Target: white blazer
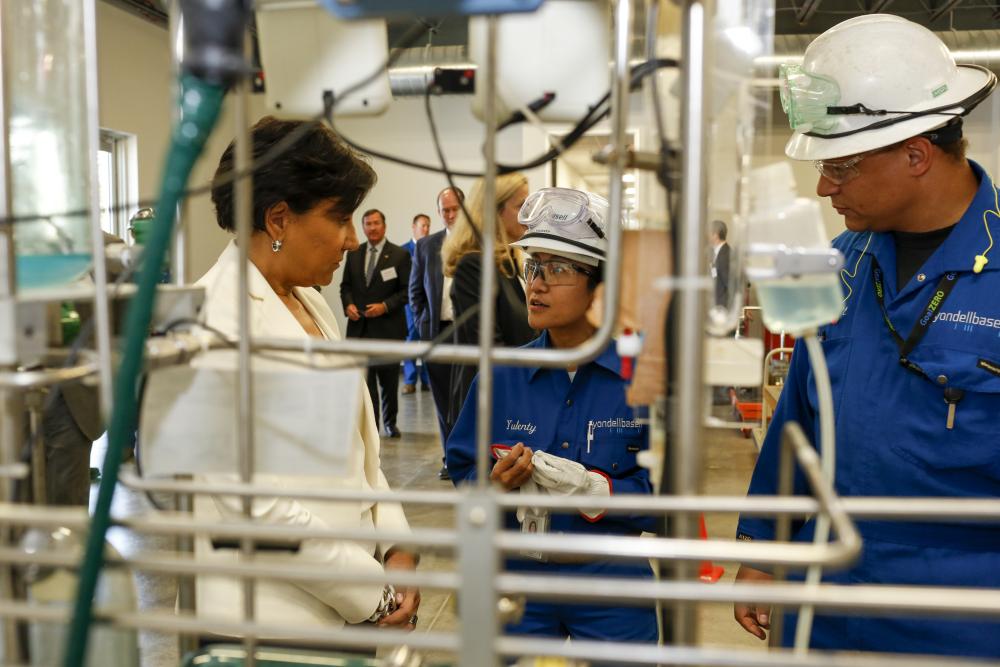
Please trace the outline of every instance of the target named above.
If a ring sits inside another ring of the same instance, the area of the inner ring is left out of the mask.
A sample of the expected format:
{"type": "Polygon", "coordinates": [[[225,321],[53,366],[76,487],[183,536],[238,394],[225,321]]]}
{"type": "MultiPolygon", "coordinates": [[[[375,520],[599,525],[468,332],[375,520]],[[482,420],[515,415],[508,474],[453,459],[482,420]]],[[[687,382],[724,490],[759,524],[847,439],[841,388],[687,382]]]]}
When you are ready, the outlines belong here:
{"type": "MultiPolygon", "coordinates": [[[[373,613],[381,598],[383,584],[347,584],[342,581],[294,583],[258,580],[256,595],[256,612],[258,622],[294,627],[323,625],[330,628],[363,621],[373,613]]],[[[383,530],[408,531],[408,524],[401,506],[395,503],[335,503],[270,497],[254,499],[253,516],[266,523],[301,526],[357,528],[375,527],[383,530]]],[[[354,435],[356,466],[343,477],[335,478],[255,474],[254,482],[286,488],[351,489],[389,489],[379,461],[379,434],[370,398],[363,384],[359,387],[361,412],[354,435]]],[[[330,540],[305,540],[298,552],[262,552],[256,558],[274,560],[292,571],[300,564],[327,565],[331,573],[339,572],[375,574],[383,572],[381,558],[392,545],[330,540]]],[[[201,319],[209,326],[235,337],[238,331],[238,307],[237,302],[239,253],[234,241],[229,243],[213,267],[196,283],[207,290],[201,319]]],[[[307,339],[308,335],[252,263],[248,268],[251,331],[257,336],[307,339]]],[[[214,576],[199,576],[196,585],[196,602],[199,615],[234,620],[242,618],[243,598],[240,580],[214,576]]],[[[341,339],[333,311],[313,288],[296,288],[296,293],[328,340],[341,339]]],[[[239,499],[196,496],[194,512],[197,518],[243,517],[239,499]]],[[[196,538],[196,558],[218,562],[238,562],[237,549],[215,549],[207,537],[196,538]]],[[[205,476],[201,479],[232,480],[232,476],[205,476]]],[[[336,388],[332,388],[329,400],[337,401],[336,388]]],[[[233,356],[228,350],[208,354],[233,356]]]]}

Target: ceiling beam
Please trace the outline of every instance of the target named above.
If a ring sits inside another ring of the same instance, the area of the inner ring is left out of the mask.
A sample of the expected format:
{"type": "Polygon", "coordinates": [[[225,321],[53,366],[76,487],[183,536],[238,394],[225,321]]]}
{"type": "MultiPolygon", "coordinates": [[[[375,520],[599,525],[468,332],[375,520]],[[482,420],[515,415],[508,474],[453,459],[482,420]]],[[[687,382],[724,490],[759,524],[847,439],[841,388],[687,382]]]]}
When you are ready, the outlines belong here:
{"type": "Polygon", "coordinates": [[[806,0],[803,4],[796,12],[796,20],[801,25],[806,25],[816,12],[820,5],[822,0],[806,0]]]}
{"type": "Polygon", "coordinates": [[[936,21],[949,12],[955,9],[959,5],[962,0],[943,0],[938,6],[934,7],[930,14],[929,19],[930,23],[936,21]]]}
{"type": "Polygon", "coordinates": [[[892,4],[893,0],[868,0],[867,4],[867,13],[882,13],[892,4]]]}

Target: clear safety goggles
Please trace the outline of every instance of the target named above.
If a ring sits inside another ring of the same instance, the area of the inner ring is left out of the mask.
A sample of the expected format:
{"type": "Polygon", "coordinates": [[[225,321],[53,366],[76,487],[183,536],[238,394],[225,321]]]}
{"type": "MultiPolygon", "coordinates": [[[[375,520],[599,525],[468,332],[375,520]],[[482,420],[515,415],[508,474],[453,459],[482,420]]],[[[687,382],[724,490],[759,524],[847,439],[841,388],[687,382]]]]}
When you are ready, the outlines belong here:
{"type": "Polygon", "coordinates": [[[836,107],[840,100],[840,87],[832,78],[807,72],[799,65],[781,64],[779,68],[779,94],[782,107],[787,116],[791,129],[805,132],[814,131],[827,131],[833,129],[838,119],[829,114],[830,107],[836,107]]]}
{"type": "Polygon", "coordinates": [[[581,276],[591,276],[592,272],[576,265],[569,261],[560,259],[552,259],[541,261],[529,258],[524,261],[523,272],[524,281],[528,286],[539,276],[548,286],[572,286],[578,284],[581,276]]]}
{"type": "Polygon", "coordinates": [[[603,223],[600,214],[592,210],[589,197],[585,194],[574,190],[545,188],[531,194],[525,201],[518,213],[518,222],[529,229],[544,223],[559,230],[561,234],[568,238],[580,239],[597,237],[601,239],[605,238],[601,223],[603,223]]]}
{"type": "Polygon", "coordinates": [[[898,147],[902,143],[896,143],[891,145],[858,154],[845,159],[831,160],[819,160],[813,161],[813,165],[821,175],[835,185],[842,185],[851,181],[858,177],[860,173],[858,166],[865,158],[875,154],[892,150],[898,147]]]}

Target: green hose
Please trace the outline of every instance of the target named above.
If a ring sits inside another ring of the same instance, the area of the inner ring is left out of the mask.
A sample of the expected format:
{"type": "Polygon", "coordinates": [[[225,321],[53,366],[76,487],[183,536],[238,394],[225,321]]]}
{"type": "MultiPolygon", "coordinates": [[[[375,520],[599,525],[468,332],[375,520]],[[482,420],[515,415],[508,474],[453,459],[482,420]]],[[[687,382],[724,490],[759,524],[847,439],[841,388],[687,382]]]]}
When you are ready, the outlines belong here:
{"type": "Polygon", "coordinates": [[[104,462],[98,496],[79,576],[78,590],[63,663],[67,667],[81,667],[85,664],[94,593],[103,563],[104,545],[110,522],[110,511],[124,448],[130,441],[135,428],[137,408],[136,399],[137,383],[142,369],[146,338],[156,297],[156,288],[172,237],[176,211],[192,169],[217,121],[226,89],[185,74],[180,80],[180,117],[173,131],[170,149],[165,163],[155,224],[145,249],[136,292],[128,308],[122,360],[114,386],[114,402],[109,427],[108,447],[104,462]]]}

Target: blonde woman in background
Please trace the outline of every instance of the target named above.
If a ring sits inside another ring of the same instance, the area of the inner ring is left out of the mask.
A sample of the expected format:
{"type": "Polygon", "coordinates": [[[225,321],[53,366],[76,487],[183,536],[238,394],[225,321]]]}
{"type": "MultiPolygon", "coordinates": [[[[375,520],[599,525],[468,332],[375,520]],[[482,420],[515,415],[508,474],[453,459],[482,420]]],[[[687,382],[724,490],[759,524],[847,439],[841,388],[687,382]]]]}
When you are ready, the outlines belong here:
{"type": "MultiPolygon", "coordinates": [[[[514,248],[509,245],[521,238],[525,229],[518,221],[518,213],[529,192],[527,179],[523,174],[516,172],[499,176],[495,181],[495,198],[491,204],[495,207],[497,218],[493,263],[497,266],[497,288],[492,305],[495,313],[494,344],[508,347],[519,347],[536,338],[538,334],[529,325],[524,289],[520,276],[520,262],[514,248]]],[[[465,203],[465,212],[461,213],[442,248],[443,273],[452,280],[450,292],[456,320],[480,301],[480,283],[483,258],[479,241],[483,227],[483,214],[488,204],[484,199],[484,179],[475,182],[465,203]]],[[[450,410],[450,420],[457,418],[476,373],[475,366],[454,365],[452,374],[450,410]]],[[[455,342],[462,344],[477,344],[479,340],[479,322],[477,314],[456,329],[455,342]]]]}

